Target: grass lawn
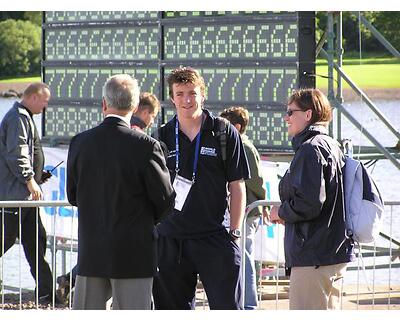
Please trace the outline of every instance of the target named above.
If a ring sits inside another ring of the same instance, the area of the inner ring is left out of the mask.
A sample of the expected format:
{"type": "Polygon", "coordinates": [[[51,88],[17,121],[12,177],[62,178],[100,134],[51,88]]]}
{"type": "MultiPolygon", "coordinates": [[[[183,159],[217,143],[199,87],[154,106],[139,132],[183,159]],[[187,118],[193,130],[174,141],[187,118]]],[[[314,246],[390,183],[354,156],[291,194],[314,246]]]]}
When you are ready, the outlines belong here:
{"type": "Polygon", "coordinates": [[[33,82],[39,82],[41,81],[41,77],[39,76],[35,76],[37,77],[22,77],[6,79],[1,80],[0,78],[0,83],[16,83],[33,82]]]}
{"type": "MultiPolygon", "coordinates": [[[[343,70],[356,85],[362,88],[399,88],[400,91],[400,59],[390,58],[384,58],[382,59],[365,59],[361,60],[355,59],[344,60],[343,65],[343,70]]],[[[326,61],[318,60],[317,63],[316,73],[322,75],[328,75],[328,67],[326,61]]],[[[328,79],[317,77],[317,88],[327,88],[328,84],[328,79]]],[[[344,87],[348,89],[349,85],[343,81],[344,87]]],[[[334,71],[335,79],[337,73],[334,71]]]]}
{"type": "MultiPolygon", "coordinates": [[[[378,89],[383,88],[398,88],[400,91],[400,59],[392,58],[369,58],[361,60],[355,59],[344,59],[343,68],[345,72],[356,85],[363,89],[368,88],[374,88],[378,89]]],[[[36,77],[19,77],[17,78],[0,80],[0,83],[32,82],[41,81],[40,75],[36,77]]],[[[322,75],[328,75],[328,68],[326,60],[317,59],[316,73],[322,75]]],[[[328,85],[328,79],[317,77],[316,82],[317,80],[316,86],[319,88],[326,89],[328,85]]],[[[349,88],[349,85],[343,81],[344,88],[349,88]]],[[[334,72],[335,78],[336,76],[336,72],[334,72]]]]}
{"type": "MultiPolygon", "coordinates": [[[[343,70],[356,85],[362,88],[399,88],[400,91],[400,64],[395,65],[383,64],[376,64],[370,65],[344,65],[343,70]]],[[[317,88],[327,88],[328,84],[328,79],[317,77],[317,88]]],[[[328,75],[328,66],[317,66],[316,73],[322,75],[328,75]]],[[[343,81],[345,89],[350,86],[343,81]]],[[[334,71],[335,79],[336,77],[336,72],[334,71]]]]}

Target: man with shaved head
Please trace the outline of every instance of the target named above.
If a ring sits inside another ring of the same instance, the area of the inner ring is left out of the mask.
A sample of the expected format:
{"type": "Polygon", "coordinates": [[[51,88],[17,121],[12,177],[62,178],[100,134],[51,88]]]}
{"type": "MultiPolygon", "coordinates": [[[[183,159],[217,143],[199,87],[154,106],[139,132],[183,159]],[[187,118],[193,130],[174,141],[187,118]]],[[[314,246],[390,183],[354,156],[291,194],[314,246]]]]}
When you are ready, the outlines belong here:
{"type": "MultiPolygon", "coordinates": [[[[33,120],[33,115],[39,114],[47,107],[50,97],[50,89],[45,83],[31,83],[24,92],[21,102],[15,102],[12,108],[7,113],[0,124],[0,200],[40,200],[42,196],[42,191],[39,185],[49,177],[42,174],[45,160],[38,131],[33,120]]],[[[52,275],[48,264],[45,259],[46,241],[46,233],[36,208],[4,208],[4,235],[0,232],[0,244],[4,244],[4,251],[0,251],[0,256],[8,250],[15,242],[18,237],[23,245],[24,252],[30,267],[30,271],[37,283],[36,288],[40,303],[52,303],[52,275]],[[38,258],[38,279],[36,275],[36,246],[38,258]],[[21,221],[21,234],[19,230],[19,221],[21,221]],[[36,235],[36,225],[38,230],[36,235]]]]}

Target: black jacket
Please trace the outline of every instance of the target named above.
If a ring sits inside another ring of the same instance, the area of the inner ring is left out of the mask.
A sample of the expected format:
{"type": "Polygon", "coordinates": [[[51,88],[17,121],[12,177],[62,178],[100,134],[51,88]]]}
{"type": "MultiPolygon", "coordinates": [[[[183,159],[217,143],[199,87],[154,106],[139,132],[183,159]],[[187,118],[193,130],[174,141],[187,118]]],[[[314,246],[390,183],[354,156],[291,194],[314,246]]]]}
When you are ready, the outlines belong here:
{"type": "Polygon", "coordinates": [[[78,275],[109,278],[139,278],[152,277],[156,271],[156,244],[155,223],[172,210],[175,194],[170,182],[170,177],[160,145],[156,140],[136,130],[132,130],[124,121],[116,117],[107,117],[99,126],[79,134],[71,140],[68,156],[67,170],[67,192],[69,202],[78,207],[78,275]]]}
{"type": "Polygon", "coordinates": [[[354,257],[353,246],[345,236],[345,217],[343,207],[343,190],[340,180],[338,167],[344,167],[344,157],[336,141],[327,135],[327,130],[322,126],[310,126],[297,135],[292,140],[292,144],[295,154],[289,168],[279,184],[279,192],[282,204],[278,214],[285,222],[285,255],[287,267],[330,265],[352,261],[354,257]]]}

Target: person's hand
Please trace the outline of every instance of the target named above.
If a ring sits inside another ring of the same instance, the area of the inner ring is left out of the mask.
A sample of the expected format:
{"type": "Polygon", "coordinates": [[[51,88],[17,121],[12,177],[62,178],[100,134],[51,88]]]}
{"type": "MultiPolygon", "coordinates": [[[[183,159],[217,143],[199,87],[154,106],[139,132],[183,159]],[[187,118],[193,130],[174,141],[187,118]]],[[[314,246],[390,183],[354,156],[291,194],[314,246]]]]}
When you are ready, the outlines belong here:
{"type": "Polygon", "coordinates": [[[270,221],[273,223],[277,223],[285,225],[284,224],[284,220],[281,219],[278,214],[280,206],[274,206],[271,208],[270,215],[270,221]]]}
{"type": "Polygon", "coordinates": [[[270,212],[269,208],[265,206],[264,206],[262,211],[262,215],[263,223],[264,225],[269,226],[271,225],[270,212]]]}
{"type": "Polygon", "coordinates": [[[33,178],[33,177],[26,183],[28,188],[28,189],[31,194],[32,200],[38,200],[42,199],[42,192],[39,186],[33,178]]]}
{"type": "Polygon", "coordinates": [[[42,184],[48,181],[49,178],[53,176],[52,175],[51,172],[47,170],[48,171],[44,171],[43,170],[41,179],[40,184],[42,184]]]}

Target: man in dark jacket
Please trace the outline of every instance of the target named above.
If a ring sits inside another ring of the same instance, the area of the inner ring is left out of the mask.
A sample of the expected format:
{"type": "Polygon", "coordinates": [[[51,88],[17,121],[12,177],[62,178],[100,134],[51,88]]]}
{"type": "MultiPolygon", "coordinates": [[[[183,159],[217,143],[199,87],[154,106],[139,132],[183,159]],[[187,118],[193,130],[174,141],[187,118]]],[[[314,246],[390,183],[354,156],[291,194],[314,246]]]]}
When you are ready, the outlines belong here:
{"type": "MultiPolygon", "coordinates": [[[[47,176],[43,175],[44,156],[38,132],[33,119],[33,115],[39,114],[47,107],[50,96],[49,87],[43,83],[33,83],[26,88],[21,102],[15,102],[12,108],[7,113],[2,121],[0,128],[0,200],[41,200],[42,192],[39,185],[45,181],[47,176]]],[[[4,245],[4,253],[14,244],[17,237],[21,240],[26,258],[30,266],[30,272],[38,283],[37,288],[40,303],[52,303],[52,275],[48,264],[45,259],[46,243],[46,232],[36,208],[22,208],[19,212],[18,208],[4,208],[4,238],[2,234],[3,227],[0,231],[0,245],[4,245]],[[21,214],[21,232],[19,235],[19,214],[21,214]],[[38,280],[35,274],[38,268],[38,280]],[[38,258],[36,267],[36,254],[38,258]]]]}
{"type": "Polygon", "coordinates": [[[70,203],[78,207],[79,212],[78,225],[78,273],[73,304],[73,309],[105,309],[107,300],[113,297],[113,309],[150,309],[152,284],[156,269],[156,244],[157,238],[154,227],[158,220],[170,211],[174,202],[174,194],[165,160],[159,143],[142,132],[130,129],[130,120],[133,112],[137,107],[139,99],[139,91],[137,81],[127,75],[117,75],[110,78],[103,88],[103,97],[102,106],[105,119],[99,126],[79,134],[71,140],[67,168],[67,192],[70,203]]]}

